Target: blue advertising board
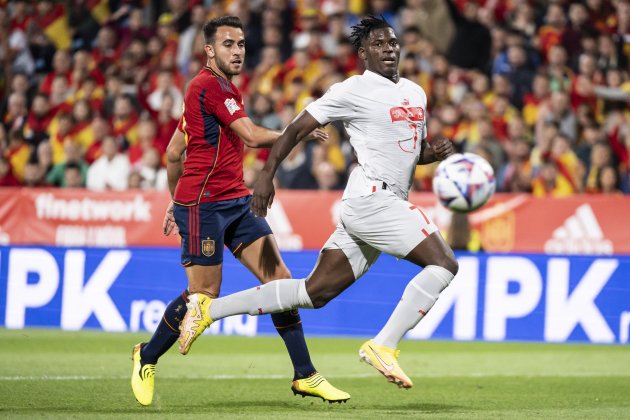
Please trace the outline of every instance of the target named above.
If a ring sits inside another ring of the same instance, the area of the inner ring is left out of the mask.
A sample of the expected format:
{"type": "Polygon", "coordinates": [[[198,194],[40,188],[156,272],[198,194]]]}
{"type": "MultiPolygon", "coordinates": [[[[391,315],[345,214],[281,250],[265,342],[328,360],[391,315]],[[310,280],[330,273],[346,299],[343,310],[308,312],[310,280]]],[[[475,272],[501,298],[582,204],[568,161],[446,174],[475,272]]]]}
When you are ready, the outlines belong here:
{"type": "MultiPolygon", "coordinates": [[[[630,329],[630,257],[551,256],[532,254],[477,254],[459,253],[460,272],[420,324],[407,335],[410,339],[503,340],[564,342],[627,343],[630,329]]],[[[87,248],[22,247],[0,247],[0,326],[16,329],[31,327],[61,328],[65,330],[100,329],[108,331],[152,331],[158,324],[166,304],[186,288],[185,270],[179,265],[179,250],[166,248],[97,249],[87,248]]],[[[372,336],[380,329],[397,303],[405,286],[418,270],[413,264],[383,255],[371,270],[355,284],[321,310],[301,310],[306,334],[324,336],[372,336]]],[[[209,334],[259,335],[276,333],[269,317],[235,316],[216,323],[209,328],[209,334]]],[[[257,285],[256,279],[229,254],[225,253],[223,285],[221,291],[223,295],[257,285]]],[[[295,278],[303,278],[311,271],[317,257],[316,251],[282,253],[295,278]]]]}

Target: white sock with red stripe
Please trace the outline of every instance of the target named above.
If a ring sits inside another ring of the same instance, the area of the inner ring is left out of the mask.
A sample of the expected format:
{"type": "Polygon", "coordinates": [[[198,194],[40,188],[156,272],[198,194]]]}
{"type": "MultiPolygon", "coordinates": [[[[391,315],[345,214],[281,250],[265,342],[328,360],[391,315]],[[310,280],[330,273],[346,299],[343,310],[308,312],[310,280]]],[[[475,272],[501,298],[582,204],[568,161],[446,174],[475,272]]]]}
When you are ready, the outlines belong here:
{"type": "Polygon", "coordinates": [[[258,315],[281,312],[298,308],[314,308],[306,290],[306,279],[301,279],[297,280],[293,279],[282,279],[273,281],[266,284],[249,289],[219,298],[213,300],[210,306],[209,314],[211,319],[215,321],[232,315],[243,314],[258,315]]]}
{"type": "Polygon", "coordinates": [[[390,348],[396,348],[399,342],[409,330],[413,329],[432,307],[437,300],[440,294],[450,283],[455,276],[443,267],[432,265],[427,266],[409,282],[405,289],[401,299],[386,324],[374,339],[375,342],[390,348]]]}

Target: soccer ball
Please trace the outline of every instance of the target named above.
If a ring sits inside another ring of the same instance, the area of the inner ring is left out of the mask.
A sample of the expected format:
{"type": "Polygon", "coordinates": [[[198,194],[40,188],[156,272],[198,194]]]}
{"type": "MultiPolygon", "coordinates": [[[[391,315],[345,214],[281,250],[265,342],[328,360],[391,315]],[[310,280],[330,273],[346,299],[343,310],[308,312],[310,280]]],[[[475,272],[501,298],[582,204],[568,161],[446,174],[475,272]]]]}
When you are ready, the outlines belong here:
{"type": "Polygon", "coordinates": [[[466,213],[478,209],[488,201],[495,191],[496,184],[493,170],[490,164],[481,156],[471,153],[458,154],[450,156],[439,164],[433,179],[433,190],[441,204],[453,211],[461,213],[466,213]]]}

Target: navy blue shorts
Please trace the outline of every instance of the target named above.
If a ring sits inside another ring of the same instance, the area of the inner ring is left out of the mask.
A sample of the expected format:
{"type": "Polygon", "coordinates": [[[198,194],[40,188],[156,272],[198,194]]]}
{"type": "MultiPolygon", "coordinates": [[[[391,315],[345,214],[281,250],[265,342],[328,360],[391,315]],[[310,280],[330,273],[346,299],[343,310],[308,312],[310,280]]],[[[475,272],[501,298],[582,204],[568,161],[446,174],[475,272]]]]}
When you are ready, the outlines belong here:
{"type": "Polygon", "coordinates": [[[271,233],[271,229],[264,218],[254,216],[250,209],[251,195],[244,197],[222,201],[203,203],[193,206],[174,205],[174,215],[181,237],[181,264],[185,266],[194,265],[217,265],[223,262],[223,249],[225,244],[232,253],[237,252],[241,247],[271,233]]]}

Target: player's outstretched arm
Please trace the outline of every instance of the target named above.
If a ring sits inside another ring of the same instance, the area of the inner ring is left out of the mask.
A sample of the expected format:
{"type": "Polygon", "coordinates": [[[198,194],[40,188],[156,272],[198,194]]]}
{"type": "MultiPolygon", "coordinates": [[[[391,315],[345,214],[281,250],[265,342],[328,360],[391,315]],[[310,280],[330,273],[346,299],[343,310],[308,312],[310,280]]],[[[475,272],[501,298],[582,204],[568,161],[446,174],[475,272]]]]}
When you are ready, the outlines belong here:
{"type": "Polygon", "coordinates": [[[418,161],[418,165],[427,164],[446,159],[449,156],[455,153],[455,150],[451,141],[446,138],[435,138],[430,144],[424,139],[422,140],[421,153],[418,161]]]}
{"type": "MultiPolygon", "coordinates": [[[[246,117],[234,121],[230,126],[248,147],[257,148],[271,148],[282,134],[282,133],[259,126],[253,123],[250,118],[246,117]]],[[[316,129],[305,136],[301,140],[313,140],[324,141],[328,139],[328,135],[324,130],[316,129]]]]}
{"type": "Polygon", "coordinates": [[[271,147],[281,134],[280,132],[268,129],[254,124],[249,117],[244,117],[236,120],[230,124],[230,128],[235,132],[248,147],[259,148],[271,147]]]}
{"type": "Polygon", "coordinates": [[[274,192],[273,179],[279,165],[296,145],[300,141],[306,137],[320,125],[318,121],[306,111],[303,111],[293,122],[289,124],[273,146],[268,159],[255,184],[252,202],[252,210],[256,216],[265,217],[268,209],[273,202],[274,192]]]}

